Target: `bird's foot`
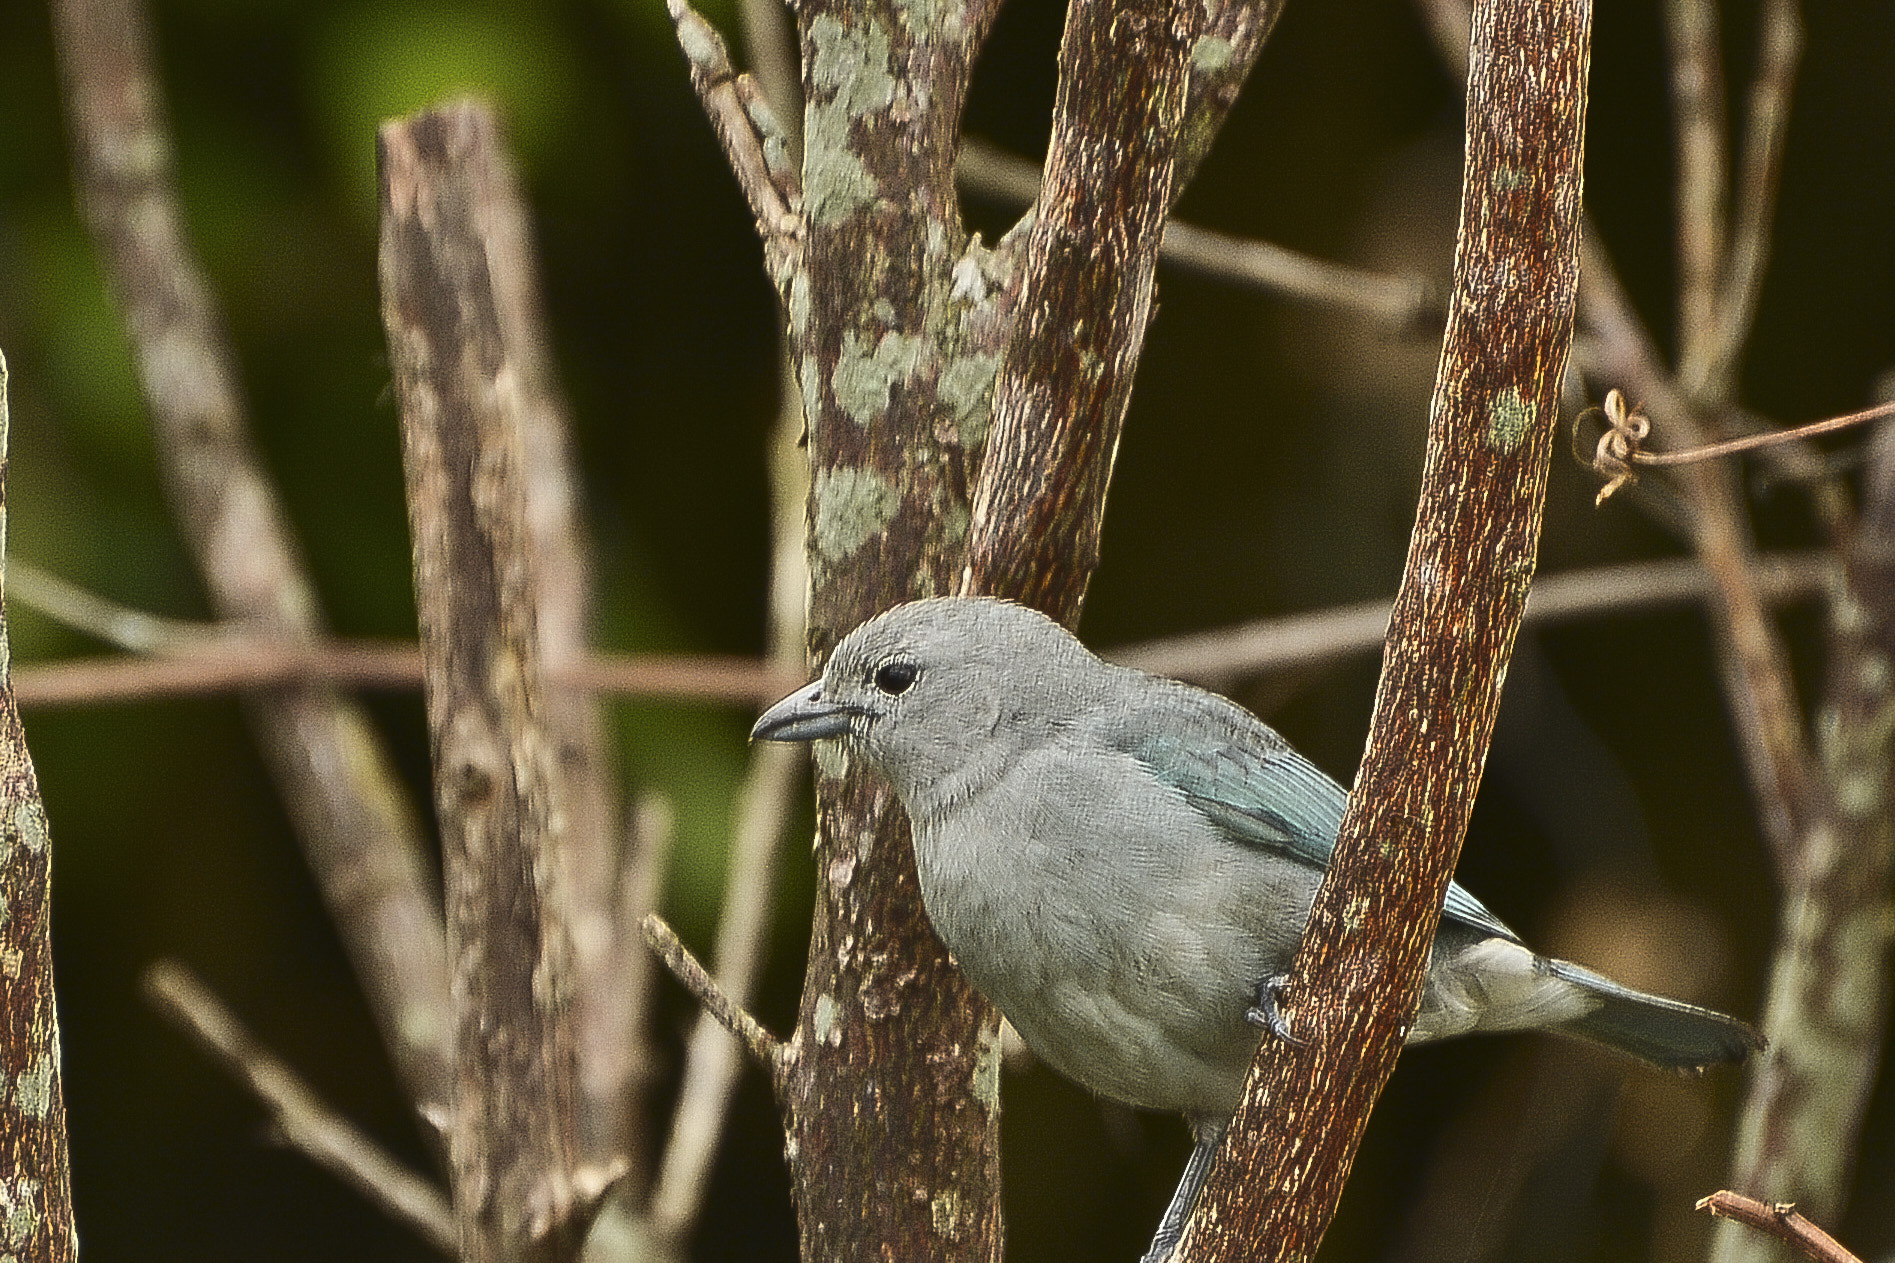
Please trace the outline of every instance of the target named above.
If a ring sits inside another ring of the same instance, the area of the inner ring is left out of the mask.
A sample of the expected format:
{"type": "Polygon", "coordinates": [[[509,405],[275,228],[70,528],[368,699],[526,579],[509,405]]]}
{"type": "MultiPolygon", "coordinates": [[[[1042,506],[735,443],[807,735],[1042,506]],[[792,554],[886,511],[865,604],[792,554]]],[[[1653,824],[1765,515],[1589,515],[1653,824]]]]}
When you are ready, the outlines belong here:
{"type": "Polygon", "coordinates": [[[1294,1035],[1283,1016],[1279,1001],[1288,988],[1291,977],[1286,972],[1267,976],[1257,987],[1255,1004],[1247,1009],[1246,1018],[1250,1023],[1295,1046],[1304,1046],[1306,1041],[1294,1035]]]}

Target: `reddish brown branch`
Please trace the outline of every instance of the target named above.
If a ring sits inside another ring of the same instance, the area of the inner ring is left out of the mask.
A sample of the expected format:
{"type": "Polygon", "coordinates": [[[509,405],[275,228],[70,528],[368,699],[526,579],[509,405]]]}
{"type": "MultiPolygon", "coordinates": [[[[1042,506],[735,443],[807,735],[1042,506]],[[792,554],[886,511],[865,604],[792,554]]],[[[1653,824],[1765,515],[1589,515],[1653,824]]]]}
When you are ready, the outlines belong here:
{"type": "Polygon", "coordinates": [[[1307,1259],[1314,1254],[1335,1208],[1370,1111],[1397,1058],[1483,766],[1507,664],[1531,579],[1578,282],[1579,196],[1590,21],[1586,0],[1485,0],[1475,9],[1466,112],[1467,156],[1451,311],[1432,406],[1421,503],[1390,631],[1368,744],[1335,854],[1299,948],[1288,994],[1304,1044],[1266,1039],[1224,1149],[1179,1247],[1178,1260],[1307,1259]]]}
{"type": "Polygon", "coordinates": [[[1204,13],[1197,0],[1073,0],[1062,45],[1060,86],[1037,214],[1029,239],[1016,319],[996,380],[992,430],[976,488],[960,592],[1007,595],[1074,624],[1097,556],[1105,496],[1149,316],[1159,242],[1172,198],[1173,168],[1185,113],[1191,59],[1204,13]]]}
{"type": "Polygon", "coordinates": [[[1727,1190],[1721,1190],[1700,1200],[1695,1207],[1716,1216],[1731,1219],[1759,1230],[1799,1250],[1817,1263],[1861,1263],[1860,1259],[1829,1234],[1796,1211],[1793,1203],[1767,1203],[1727,1190]]]}

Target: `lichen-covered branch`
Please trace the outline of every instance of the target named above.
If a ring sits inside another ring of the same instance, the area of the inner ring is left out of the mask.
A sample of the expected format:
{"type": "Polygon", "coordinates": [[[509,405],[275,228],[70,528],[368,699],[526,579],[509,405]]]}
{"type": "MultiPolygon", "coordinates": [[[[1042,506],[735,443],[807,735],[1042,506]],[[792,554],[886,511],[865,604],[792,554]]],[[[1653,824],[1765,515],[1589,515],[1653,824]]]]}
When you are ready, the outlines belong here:
{"type": "Polygon", "coordinates": [[[66,1116],[51,942],[51,845],[48,824],[11,685],[11,645],[4,605],[8,450],[10,435],[6,361],[0,354],[0,1252],[33,1263],[69,1263],[78,1257],[70,1185],[66,1116]]]}
{"type": "MultiPolygon", "coordinates": [[[[314,640],[323,630],[316,597],[283,509],[249,434],[234,361],[208,285],[187,239],[142,0],[57,0],[53,12],[80,205],[125,324],[156,435],[156,452],[179,528],[218,616],[279,640],[314,640]]],[[[364,710],[329,689],[304,685],[259,692],[248,698],[248,717],[402,1081],[424,1122],[440,1118],[449,1092],[447,970],[436,886],[417,814],[364,710]]]]}
{"type": "MultiPolygon", "coordinates": [[[[1842,572],[1831,596],[1827,670],[1815,733],[1829,815],[1799,833],[1786,870],[1763,1027],[1770,1053],[1756,1066],[1740,1122],[1730,1184],[1735,1189],[1773,1201],[1799,1203],[1815,1218],[1834,1222],[1844,1210],[1864,1113],[1882,1061],[1890,990],[1887,945],[1895,870],[1895,685],[1887,666],[1895,657],[1895,426],[1884,424],[1871,435],[1857,533],[1844,552],[1842,572]]],[[[1718,1263],[1764,1263],[1776,1253],[1768,1240],[1728,1222],[1719,1225],[1714,1256],[1718,1263]]]]}
{"type": "Polygon", "coordinates": [[[463,103],[383,125],[380,137],[383,310],[399,402],[436,795],[442,831],[454,1013],[455,1080],[449,1138],[462,1257],[475,1263],[525,1257],[574,1257],[588,1218],[576,1156],[576,1063],[570,1017],[574,980],[562,847],[564,776],[547,716],[526,505],[528,419],[500,315],[490,252],[491,122],[485,112],[463,103]]]}
{"type": "MultiPolygon", "coordinates": [[[[916,7],[890,0],[814,0],[798,8],[803,73],[805,241],[799,268],[776,277],[788,311],[791,357],[804,401],[811,480],[806,547],[811,577],[808,648],[817,663],[855,624],[898,601],[950,591],[966,528],[968,468],[984,438],[1006,287],[967,240],[953,181],[954,152],[969,70],[994,6],[916,7]]],[[[927,924],[916,887],[907,825],[885,788],[831,761],[818,764],[815,910],[802,1002],[780,1095],[804,1261],[994,1259],[1000,1250],[996,1023],[990,1008],[955,970],[927,924]]]]}
{"type": "Polygon", "coordinates": [[[1482,0],[1475,11],[1468,83],[1465,172],[1452,304],[1432,405],[1421,501],[1391,625],[1369,740],[1332,863],[1297,955],[1288,992],[1290,1019],[1308,1042],[1266,1040],[1218,1164],[1178,1247],[1179,1260],[1309,1259],[1326,1231],[1372,1106],[1393,1067],[1415,1007],[1426,956],[1479,784],[1505,671],[1530,586],[1578,285],[1581,168],[1591,13],[1587,0],[1482,0]]]}

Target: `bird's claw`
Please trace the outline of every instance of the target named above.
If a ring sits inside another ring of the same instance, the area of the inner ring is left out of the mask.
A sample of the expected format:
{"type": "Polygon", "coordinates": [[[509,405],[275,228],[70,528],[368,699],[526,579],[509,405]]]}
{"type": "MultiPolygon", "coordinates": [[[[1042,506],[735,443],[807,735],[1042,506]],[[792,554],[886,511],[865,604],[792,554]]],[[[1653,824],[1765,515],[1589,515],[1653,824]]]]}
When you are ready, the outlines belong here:
{"type": "Polygon", "coordinates": [[[1307,1042],[1292,1033],[1282,1013],[1279,1000],[1289,986],[1290,978],[1287,972],[1268,976],[1259,983],[1256,993],[1256,1003],[1246,1010],[1247,1021],[1295,1047],[1305,1046],[1307,1042]]]}

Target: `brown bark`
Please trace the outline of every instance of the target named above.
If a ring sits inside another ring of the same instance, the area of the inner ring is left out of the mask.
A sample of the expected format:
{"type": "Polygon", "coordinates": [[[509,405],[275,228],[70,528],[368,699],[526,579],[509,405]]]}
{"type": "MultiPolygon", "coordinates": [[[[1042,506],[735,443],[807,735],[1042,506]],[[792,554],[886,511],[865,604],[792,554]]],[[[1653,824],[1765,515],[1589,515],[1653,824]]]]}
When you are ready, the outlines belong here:
{"type": "Polygon", "coordinates": [[[1287,995],[1289,1020],[1306,1044],[1266,1039],[1224,1150],[1179,1248],[1181,1261],[1312,1257],[1332,1216],[1373,1104],[1392,1069],[1418,1002],[1423,967],[1478,786],[1508,660],[1534,571],[1544,491],[1577,292],[1581,162],[1590,19],[1588,0],[1484,0],[1475,10],[1467,108],[1467,148],[1453,300],[1433,401],[1421,502],[1391,626],[1368,744],[1335,854],[1297,957],[1287,995]]]}
{"type": "Polygon", "coordinates": [[[442,827],[455,1037],[455,1074],[449,1149],[464,1260],[573,1257],[584,1225],[576,1186],[571,942],[562,882],[563,774],[548,716],[534,605],[533,556],[526,517],[527,413],[501,325],[490,258],[491,121],[476,107],[462,104],[384,125],[381,136],[383,310],[400,404],[435,789],[442,827]]]}
{"type": "Polygon", "coordinates": [[[9,425],[6,363],[0,356],[0,1253],[27,1263],[69,1263],[77,1253],[70,1187],[67,1134],[51,940],[51,845],[48,824],[10,681],[10,640],[3,602],[6,531],[6,484],[9,425]]]}

